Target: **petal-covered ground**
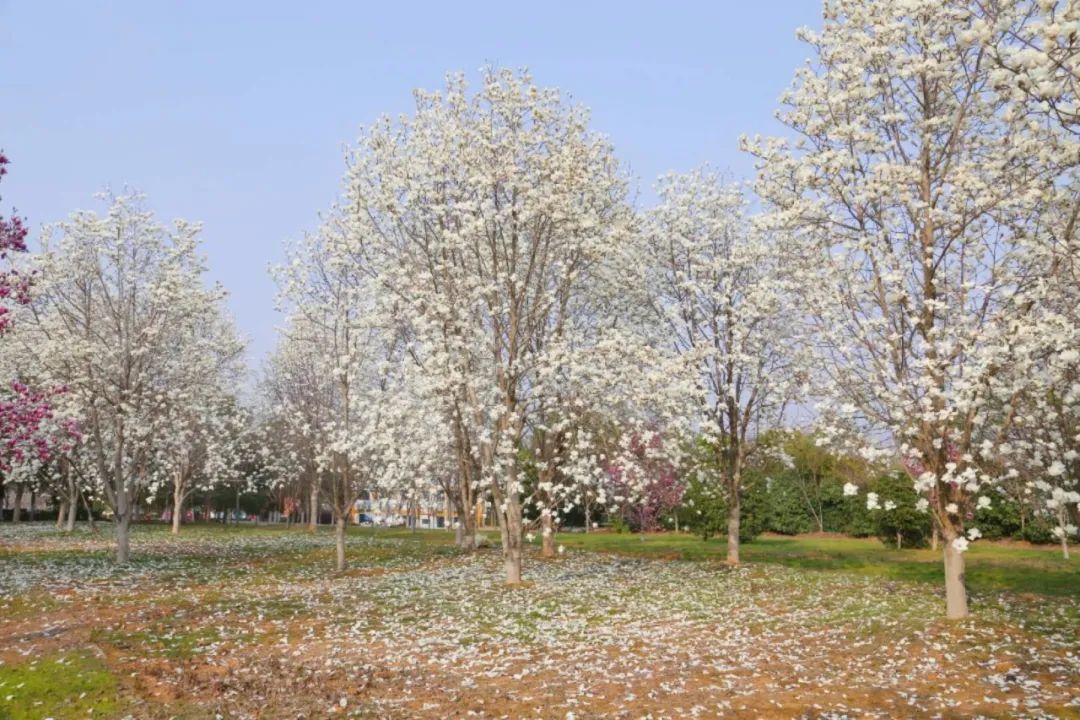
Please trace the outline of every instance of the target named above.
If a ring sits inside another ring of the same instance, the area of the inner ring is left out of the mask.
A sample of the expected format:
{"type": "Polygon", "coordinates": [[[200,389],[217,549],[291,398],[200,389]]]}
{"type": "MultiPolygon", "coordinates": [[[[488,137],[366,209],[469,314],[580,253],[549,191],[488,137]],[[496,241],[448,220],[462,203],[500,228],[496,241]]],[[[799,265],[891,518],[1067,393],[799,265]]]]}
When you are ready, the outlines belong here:
{"type": "Polygon", "coordinates": [[[497,550],[460,555],[439,532],[405,536],[365,532],[349,538],[350,571],[331,575],[332,536],[292,531],[188,529],[178,539],[156,529],[135,534],[132,565],[121,569],[110,564],[108,533],[63,536],[39,525],[0,530],[0,717],[267,718],[372,717],[704,718],[715,717],[1080,717],[1080,598],[1003,593],[975,595],[972,620],[946,622],[935,586],[756,563],[733,569],[716,563],[630,558],[574,550],[550,562],[530,557],[525,587],[502,586],[497,550]]]}

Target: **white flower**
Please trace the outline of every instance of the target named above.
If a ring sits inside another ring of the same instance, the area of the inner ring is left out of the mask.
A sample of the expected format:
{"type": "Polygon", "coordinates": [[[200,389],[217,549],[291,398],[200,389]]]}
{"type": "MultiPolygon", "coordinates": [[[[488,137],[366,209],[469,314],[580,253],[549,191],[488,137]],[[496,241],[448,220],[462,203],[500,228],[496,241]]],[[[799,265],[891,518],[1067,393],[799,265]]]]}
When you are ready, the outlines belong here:
{"type": "Polygon", "coordinates": [[[879,508],[879,499],[877,493],[872,492],[867,494],[867,501],[866,506],[868,510],[873,510],[879,508]]]}
{"type": "Polygon", "coordinates": [[[1047,474],[1053,477],[1060,476],[1064,474],[1066,469],[1064,465],[1060,460],[1055,460],[1050,466],[1047,470],[1047,474]]]}
{"type": "Polygon", "coordinates": [[[946,512],[951,515],[956,515],[959,513],[959,509],[956,503],[949,503],[945,508],[946,512]]]}
{"type": "Polygon", "coordinates": [[[844,484],[843,488],[843,492],[844,496],[853,496],[857,495],[859,490],[858,486],[853,483],[849,482],[844,484]]]}
{"type": "Polygon", "coordinates": [[[536,536],[532,533],[528,533],[525,537],[526,541],[530,543],[534,542],[536,536]]]}
{"type": "Polygon", "coordinates": [[[558,553],[561,555],[565,553],[565,546],[561,545],[559,545],[557,549],[558,553]]]}
{"type": "Polygon", "coordinates": [[[921,512],[927,512],[929,505],[929,501],[925,498],[919,498],[916,503],[916,509],[921,512]]]}
{"type": "Polygon", "coordinates": [[[977,501],[977,509],[985,509],[991,507],[991,499],[987,496],[980,496],[977,501]]]}
{"type": "Polygon", "coordinates": [[[894,510],[897,506],[895,502],[891,500],[886,500],[884,504],[885,511],[890,511],[894,510]]]}
{"type": "Polygon", "coordinates": [[[976,527],[972,527],[967,530],[967,535],[969,540],[973,541],[981,537],[982,535],[981,531],[976,527]]]}
{"type": "Polygon", "coordinates": [[[966,538],[962,537],[958,537],[952,541],[952,545],[955,550],[961,553],[966,552],[969,546],[969,542],[966,538]]]}

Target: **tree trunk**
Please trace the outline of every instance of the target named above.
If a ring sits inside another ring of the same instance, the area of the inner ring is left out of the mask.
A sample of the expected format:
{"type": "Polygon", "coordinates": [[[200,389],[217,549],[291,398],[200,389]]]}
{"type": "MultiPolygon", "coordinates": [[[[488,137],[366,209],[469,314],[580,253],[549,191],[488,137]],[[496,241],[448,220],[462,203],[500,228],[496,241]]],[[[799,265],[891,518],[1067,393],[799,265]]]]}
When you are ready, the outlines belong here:
{"type": "Polygon", "coordinates": [[[24,489],[22,484],[16,484],[15,489],[15,496],[14,500],[12,522],[17,523],[21,522],[21,506],[24,489]]]}
{"type": "Polygon", "coordinates": [[[310,492],[309,499],[308,532],[314,532],[317,530],[318,518],[318,499],[319,489],[317,484],[313,482],[310,492]]]}
{"type": "Polygon", "coordinates": [[[114,514],[114,523],[117,543],[116,558],[117,564],[125,564],[129,561],[130,555],[130,513],[126,511],[121,515],[119,512],[114,514]]]}
{"type": "Polygon", "coordinates": [[[346,566],[345,561],[345,536],[346,520],[343,514],[339,512],[336,521],[335,533],[336,555],[335,570],[339,573],[343,572],[346,566]]]}
{"type": "Polygon", "coordinates": [[[555,557],[554,529],[550,510],[546,509],[541,513],[542,525],[542,556],[546,558],[551,558],[555,557]]]}
{"type": "Polygon", "coordinates": [[[729,491],[728,505],[727,550],[727,564],[738,565],[740,561],[740,494],[736,483],[729,491]]]}
{"type": "Polygon", "coordinates": [[[476,534],[475,511],[474,507],[463,506],[461,511],[458,531],[459,545],[462,549],[471,551],[476,549],[476,534]]]}
{"type": "Polygon", "coordinates": [[[31,488],[29,506],[28,513],[30,523],[35,521],[37,495],[35,490],[31,488]]]}
{"type": "MultiPolygon", "coordinates": [[[[520,584],[522,577],[522,509],[520,500],[516,491],[510,491],[504,499],[494,498],[497,520],[500,531],[506,579],[508,585],[520,584]]],[[[512,468],[507,488],[513,488],[516,484],[516,468],[512,468]]]]}
{"type": "Polygon", "coordinates": [[[506,581],[508,585],[515,585],[521,583],[522,573],[522,561],[521,542],[519,537],[515,543],[512,539],[510,545],[504,548],[504,565],[506,576],[506,581]]]}
{"type": "Polygon", "coordinates": [[[66,513],[67,508],[67,504],[66,500],[61,500],[59,504],[58,509],[57,516],[55,524],[56,529],[60,529],[63,525],[66,513]]]}
{"type": "Polygon", "coordinates": [[[896,531],[896,547],[899,551],[902,547],[902,535],[900,531],[896,531]]]}
{"type": "Polygon", "coordinates": [[[72,498],[68,504],[65,532],[73,532],[76,520],[78,507],[77,495],[73,494],[72,498]]]}
{"type": "Polygon", "coordinates": [[[1058,509],[1058,528],[1061,532],[1060,542],[1064,559],[1069,560],[1068,535],[1066,531],[1066,527],[1069,523],[1069,518],[1065,504],[1061,503],[1058,509]]]}
{"type": "Polygon", "coordinates": [[[585,527],[585,531],[587,534],[591,532],[591,504],[587,498],[584,505],[585,527]]]}
{"type": "Polygon", "coordinates": [[[962,553],[956,550],[949,535],[954,533],[945,533],[944,558],[946,593],[947,617],[951,619],[964,618],[968,616],[968,606],[967,593],[965,585],[965,559],[962,553]]]}
{"type": "Polygon", "coordinates": [[[96,527],[91,506],[84,493],[80,490],[79,494],[87,514],[87,522],[90,530],[96,532],[96,527]]]}
{"type": "Polygon", "coordinates": [[[937,551],[939,543],[939,531],[936,523],[932,523],[932,527],[931,548],[933,551],[937,551]]]}
{"type": "Polygon", "coordinates": [[[176,487],[174,490],[172,523],[172,527],[171,531],[173,535],[178,535],[180,530],[182,509],[184,500],[183,493],[180,487],[176,487]]]}

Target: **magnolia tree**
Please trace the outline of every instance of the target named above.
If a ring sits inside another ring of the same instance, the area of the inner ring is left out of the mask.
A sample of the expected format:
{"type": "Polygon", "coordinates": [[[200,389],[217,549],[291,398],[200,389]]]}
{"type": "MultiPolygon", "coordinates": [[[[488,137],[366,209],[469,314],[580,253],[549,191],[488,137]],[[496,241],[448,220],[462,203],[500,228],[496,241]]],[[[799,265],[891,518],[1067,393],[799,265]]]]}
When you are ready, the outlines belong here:
{"type": "Polygon", "coordinates": [[[464,499],[472,492],[490,493],[496,510],[507,582],[521,580],[524,486],[522,453],[541,410],[545,374],[566,347],[580,347],[606,317],[615,326],[619,320],[595,299],[637,259],[626,184],[607,142],[588,130],[586,111],[565,104],[556,90],[536,87],[527,74],[485,70],[479,90],[470,96],[462,77],[450,77],[445,92],[416,92],[416,113],[395,123],[386,118],[370,129],[352,155],[343,199],[336,211],[344,228],[343,251],[373,278],[374,308],[385,328],[401,322],[422,366],[428,396],[437,397],[448,424],[464,499]]]}
{"type": "Polygon", "coordinates": [[[1068,558],[1068,541],[1078,533],[1076,518],[1080,503],[1080,330],[1080,239],[1073,234],[1069,220],[1063,218],[1050,223],[1051,228],[1068,230],[1051,238],[1045,249],[1039,279],[1025,291],[1026,316],[1013,329],[1013,343],[1030,353],[1025,362],[1015,363],[1006,369],[1013,386],[1024,389],[998,410],[1006,429],[1006,441],[998,445],[999,463],[1007,469],[1005,486],[1015,488],[1018,480],[1023,481],[1023,489],[1034,498],[1036,511],[1049,516],[1064,556],[1068,558]]]}
{"type": "MultiPolygon", "coordinates": [[[[49,432],[48,427],[53,426],[54,414],[51,399],[63,386],[45,391],[32,389],[25,381],[26,374],[34,369],[25,367],[26,356],[19,352],[19,346],[8,341],[0,358],[0,367],[9,385],[0,392],[0,476],[8,474],[15,466],[27,461],[42,463],[47,462],[57,442],[67,442],[75,433],[74,425],[66,424],[61,432],[49,432]]],[[[22,272],[15,267],[14,256],[27,252],[26,240],[29,230],[21,218],[15,215],[9,218],[0,216],[0,336],[6,335],[12,326],[13,312],[30,303],[31,273],[22,272]]],[[[7,174],[8,159],[0,150],[0,179],[7,174]]],[[[4,496],[3,482],[0,482],[0,497],[4,496]]],[[[17,503],[15,511],[17,518],[19,508],[17,503]]]]}
{"type": "Polygon", "coordinates": [[[743,474],[757,447],[756,435],[779,424],[800,377],[794,355],[795,329],[790,274],[785,271],[780,245],[768,234],[755,228],[745,215],[746,201],[739,186],[726,185],[713,173],[699,171],[687,175],[662,177],[659,187],[660,205],[648,215],[647,230],[651,290],[656,311],[695,382],[697,405],[694,413],[703,440],[717,456],[706,476],[721,484],[727,504],[727,561],[736,565],[739,561],[739,528],[743,474]]]}
{"type": "Polygon", "coordinates": [[[387,409],[398,396],[396,370],[408,351],[402,324],[393,317],[381,317],[374,309],[375,282],[366,264],[355,262],[347,231],[339,216],[333,216],[316,235],[311,235],[291,251],[290,263],[276,270],[282,301],[295,315],[290,342],[315,350],[313,372],[320,382],[330,381],[328,391],[321,394],[324,404],[316,457],[319,469],[329,478],[337,541],[337,571],[345,570],[345,526],[360,495],[400,478],[401,463],[388,459],[388,451],[400,459],[399,445],[413,445],[400,435],[405,417],[387,409]]]}
{"type": "Polygon", "coordinates": [[[224,475],[239,449],[231,441],[244,436],[245,413],[240,412],[234,393],[243,378],[242,354],[244,349],[223,309],[219,309],[209,324],[189,327],[187,333],[176,333],[177,351],[184,353],[188,360],[171,381],[172,386],[163,393],[162,426],[167,429],[155,438],[153,463],[156,474],[164,475],[164,483],[172,489],[172,534],[179,533],[185,500],[196,490],[209,490],[219,476],[224,475]]]}
{"type": "Polygon", "coordinates": [[[273,442],[272,455],[284,459],[275,465],[277,482],[290,482],[289,472],[295,472],[298,479],[298,497],[307,501],[308,531],[315,531],[318,521],[320,493],[324,478],[319,459],[323,454],[324,429],[331,420],[335,393],[334,378],[324,370],[325,355],[320,346],[305,341],[306,333],[295,318],[280,334],[278,345],[264,372],[262,392],[270,422],[281,430],[273,442]]]}
{"type": "Polygon", "coordinates": [[[243,414],[238,412],[234,400],[224,397],[194,397],[194,393],[182,399],[178,406],[166,408],[169,430],[154,444],[155,471],[161,475],[163,484],[171,489],[172,501],[172,534],[179,534],[185,501],[196,491],[208,491],[221,479],[227,475],[238,451],[235,440],[243,435],[243,414]]]}
{"type": "Polygon", "coordinates": [[[35,259],[35,299],[20,337],[23,346],[49,381],[69,388],[63,397],[65,410],[78,420],[83,436],[80,451],[71,458],[84,481],[101,490],[112,513],[117,542],[117,562],[129,559],[129,528],[141,493],[153,490],[157,446],[178,431],[169,412],[203,381],[190,371],[203,361],[205,345],[192,339],[221,320],[223,290],[204,286],[205,265],[198,251],[199,226],[180,220],[171,231],[163,227],[143,208],[140,196],[111,197],[107,215],[83,211],[43,233],[41,252],[35,259]]]}
{"type": "Polygon", "coordinates": [[[947,615],[960,618],[968,614],[963,552],[980,531],[968,523],[976,507],[991,502],[990,489],[1002,479],[1002,445],[1017,415],[1007,409],[1023,395],[1039,358],[1023,329],[1040,298],[1030,290],[1037,284],[1054,237],[1073,231],[1055,226],[1064,214],[1044,212],[1070,194],[1068,178],[1080,159],[1074,139],[1057,124],[1036,121],[1025,98],[1016,99],[992,59],[1024,32],[1024,15],[989,18],[979,2],[835,0],[826,3],[823,31],[802,33],[817,57],[798,73],[779,117],[797,137],[746,143],[759,159],[758,194],[768,203],[772,226],[789,233],[796,252],[806,259],[802,291],[805,311],[815,323],[822,414],[827,428],[860,427],[866,457],[897,456],[918,471],[915,486],[944,539],[947,615]]]}
{"type": "Polygon", "coordinates": [[[661,330],[647,314],[636,316],[649,305],[644,280],[627,267],[625,288],[611,282],[606,289],[612,298],[595,303],[609,311],[594,315],[603,319],[590,332],[550,345],[536,391],[537,409],[526,428],[538,477],[529,501],[539,509],[543,556],[554,556],[554,531],[561,516],[576,508],[584,509],[588,527],[593,506],[614,512],[651,505],[673,485],[675,470],[682,458],[681,441],[689,430],[688,417],[695,388],[680,357],[667,348],[661,330]],[[662,432],[670,441],[660,442],[662,432]]]}

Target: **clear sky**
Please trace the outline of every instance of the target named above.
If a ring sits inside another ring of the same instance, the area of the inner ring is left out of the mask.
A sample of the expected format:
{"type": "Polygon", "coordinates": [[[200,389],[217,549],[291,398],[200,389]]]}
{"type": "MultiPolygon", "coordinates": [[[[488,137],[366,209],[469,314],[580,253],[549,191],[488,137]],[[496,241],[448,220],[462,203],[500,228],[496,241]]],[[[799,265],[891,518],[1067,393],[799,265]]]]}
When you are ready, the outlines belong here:
{"type": "Polygon", "coordinates": [[[17,207],[35,229],[76,209],[99,208],[92,194],[106,188],[142,190],[162,222],[178,217],[202,221],[212,277],[226,284],[239,329],[251,339],[254,367],[273,346],[280,317],[273,309],[275,288],[265,268],[281,258],[282,242],[317,226],[317,214],[334,200],[343,174],[343,148],[357,137],[360,127],[384,113],[394,116],[411,111],[413,87],[439,88],[447,71],[465,71],[472,79],[483,65],[528,67],[539,84],[556,86],[592,110],[594,128],[606,134],[640,186],[639,205],[650,204],[655,176],[705,164],[748,179],[753,163],[736,149],[739,134],[780,132],[773,118],[777,98],[810,51],[794,38],[799,25],[821,25],[818,0],[716,0],[702,3],[588,2],[487,3],[202,1],[54,2],[47,0],[0,0],[0,145],[12,161],[0,190],[5,208],[17,207]]]}

